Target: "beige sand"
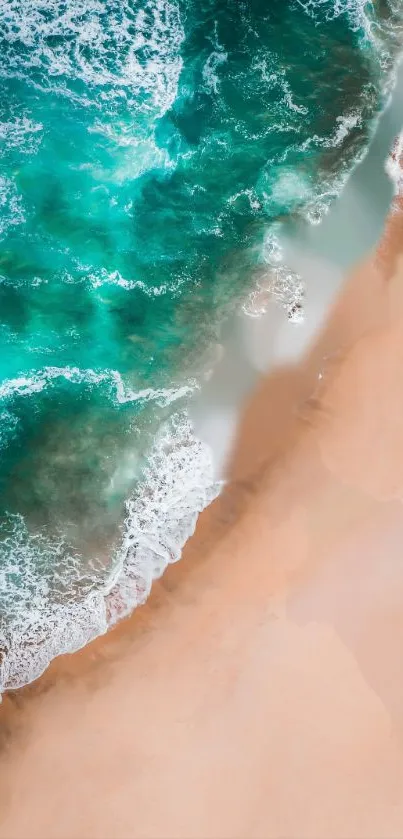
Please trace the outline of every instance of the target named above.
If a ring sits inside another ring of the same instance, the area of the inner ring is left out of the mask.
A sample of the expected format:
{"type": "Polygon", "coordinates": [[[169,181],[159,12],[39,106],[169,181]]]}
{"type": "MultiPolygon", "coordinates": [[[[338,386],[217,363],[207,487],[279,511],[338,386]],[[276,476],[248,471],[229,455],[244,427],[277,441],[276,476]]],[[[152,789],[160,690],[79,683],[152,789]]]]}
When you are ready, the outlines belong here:
{"type": "Polygon", "coordinates": [[[148,604],[111,634],[75,656],[58,659],[36,686],[6,697],[1,711],[4,739],[1,765],[0,836],[4,839],[133,839],[242,839],[284,837],[291,839],[390,839],[403,836],[403,494],[403,255],[403,216],[397,202],[378,253],[351,277],[313,351],[296,367],[285,368],[264,379],[245,410],[229,470],[232,482],[222,497],[204,513],[184,559],[157,583],[148,604]],[[330,357],[322,379],[318,380],[325,356],[330,357]]]}

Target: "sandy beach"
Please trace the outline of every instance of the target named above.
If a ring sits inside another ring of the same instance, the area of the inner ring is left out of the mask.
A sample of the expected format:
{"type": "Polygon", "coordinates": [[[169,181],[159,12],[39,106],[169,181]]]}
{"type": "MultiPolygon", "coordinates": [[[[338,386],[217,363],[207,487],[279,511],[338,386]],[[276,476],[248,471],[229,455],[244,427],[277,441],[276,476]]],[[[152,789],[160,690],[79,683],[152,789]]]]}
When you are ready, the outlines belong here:
{"type": "Polygon", "coordinates": [[[244,407],[228,466],[228,484],[220,497],[203,514],[182,559],[155,584],[149,601],[129,619],[79,653],[58,659],[36,684],[5,696],[0,711],[2,727],[0,835],[3,839],[183,839],[391,839],[403,836],[403,671],[401,665],[403,634],[402,500],[403,496],[403,200],[395,197],[380,244],[348,277],[321,331],[297,363],[280,364],[260,381],[244,407]]]}

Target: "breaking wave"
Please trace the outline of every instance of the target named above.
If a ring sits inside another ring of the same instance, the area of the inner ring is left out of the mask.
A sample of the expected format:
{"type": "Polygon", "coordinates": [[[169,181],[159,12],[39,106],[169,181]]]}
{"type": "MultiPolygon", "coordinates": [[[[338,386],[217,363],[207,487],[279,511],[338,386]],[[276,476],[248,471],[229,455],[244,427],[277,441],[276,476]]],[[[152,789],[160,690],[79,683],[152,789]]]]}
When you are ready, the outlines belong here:
{"type": "Polygon", "coordinates": [[[83,569],[82,557],[72,551],[62,534],[51,539],[45,531],[30,534],[22,515],[10,515],[6,523],[7,535],[0,547],[0,614],[7,616],[1,639],[0,689],[15,689],[37,678],[55,656],[80,649],[147,600],[153,581],[161,576],[168,564],[179,560],[183,546],[194,530],[198,515],[217,494],[221,485],[214,480],[212,459],[208,448],[195,438],[186,414],[175,414],[158,434],[142,479],[134,495],[126,503],[126,514],[120,542],[115,552],[111,567],[105,568],[105,558],[91,558],[83,569]]]}

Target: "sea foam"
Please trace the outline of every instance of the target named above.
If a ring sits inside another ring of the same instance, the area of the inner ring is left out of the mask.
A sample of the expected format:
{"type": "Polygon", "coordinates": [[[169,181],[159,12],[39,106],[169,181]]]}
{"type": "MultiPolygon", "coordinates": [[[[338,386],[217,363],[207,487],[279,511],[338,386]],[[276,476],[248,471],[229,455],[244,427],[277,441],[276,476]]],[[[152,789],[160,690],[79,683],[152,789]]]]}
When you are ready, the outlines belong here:
{"type": "Polygon", "coordinates": [[[150,592],[152,582],[162,574],[167,565],[178,560],[185,542],[193,532],[199,513],[219,493],[220,483],[215,480],[211,452],[194,434],[186,413],[174,414],[160,430],[141,481],[134,496],[128,499],[120,544],[111,561],[90,559],[84,566],[82,558],[70,550],[62,534],[53,540],[44,532],[30,533],[22,516],[10,516],[8,523],[9,534],[0,546],[0,691],[21,687],[39,677],[55,656],[80,649],[146,600],[150,592]]]}
{"type": "Polygon", "coordinates": [[[90,100],[105,113],[109,103],[124,96],[136,109],[154,107],[159,116],[168,109],[176,96],[178,79],[181,68],[180,48],[184,35],[178,6],[169,0],[132,0],[99,2],[99,0],[75,0],[67,4],[62,0],[38,0],[34,4],[29,0],[6,0],[0,6],[0,32],[6,47],[0,75],[32,76],[32,83],[57,91],[60,95],[79,94],[70,84],[79,81],[84,83],[89,91],[94,90],[90,100]],[[98,101],[94,97],[96,88],[103,89],[98,101]]]}

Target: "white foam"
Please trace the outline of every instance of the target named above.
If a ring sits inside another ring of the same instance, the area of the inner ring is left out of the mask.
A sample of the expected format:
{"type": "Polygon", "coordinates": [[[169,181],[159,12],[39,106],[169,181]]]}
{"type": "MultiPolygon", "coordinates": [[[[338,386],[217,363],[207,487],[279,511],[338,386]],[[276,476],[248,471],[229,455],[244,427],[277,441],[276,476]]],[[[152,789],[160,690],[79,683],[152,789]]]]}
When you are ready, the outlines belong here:
{"type": "Polygon", "coordinates": [[[239,198],[246,197],[248,201],[251,211],[257,211],[261,210],[262,206],[260,201],[254,190],[250,188],[246,188],[236,192],[227,199],[227,203],[231,206],[235,205],[239,198]]]}
{"type": "Polygon", "coordinates": [[[220,79],[217,71],[220,65],[226,62],[228,55],[224,50],[214,50],[208,57],[203,68],[203,72],[202,74],[207,90],[211,91],[217,94],[219,89],[220,79]]]}
{"type": "Polygon", "coordinates": [[[271,191],[268,197],[270,201],[273,200],[281,205],[286,204],[294,205],[307,200],[311,193],[312,187],[308,179],[299,171],[295,169],[284,169],[278,172],[277,176],[274,182],[271,186],[271,191]]]}
{"type": "Polygon", "coordinates": [[[43,131],[43,125],[33,120],[26,116],[22,116],[4,121],[0,121],[0,154],[2,155],[11,148],[18,148],[19,151],[25,154],[34,154],[37,150],[42,139],[43,131]]]}
{"type": "Polygon", "coordinates": [[[114,0],[72,0],[67,4],[62,0],[4,0],[0,5],[0,34],[6,46],[3,55],[2,75],[27,75],[27,71],[41,72],[44,85],[52,88],[62,95],[78,95],[71,89],[70,82],[80,80],[89,87],[102,88],[99,99],[87,91],[85,101],[104,111],[109,102],[123,100],[135,110],[153,107],[159,116],[165,112],[175,99],[182,63],[180,48],[184,35],[178,5],[170,0],[124,0],[119,3],[114,0]]]}
{"type": "Polygon", "coordinates": [[[221,484],[215,480],[213,462],[210,449],[195,437],[187,414],[176,414],[167,424],[158,436],[144,475],[144,480],[135,497],[127,502],[127,514],[122,544],[117,552],[116,563],[118,570],[108,599],[109,625],[113,624],[147,599],[153,580],[162,575],[167,565],[180,559],[183,546],[194,530],[199,513],[218,495],[221,484]]]}
{"type": "Polygon", "coordinates": [[[391,152],[388,156],[385,163],[385,170],[394,185],[395,196],[401,194],[403,190],[403,130],[397,137],[393,148],[391,152]]]}
{"type": "Polygon", "coordinates": [[[219,91],[220,79],[218,72],[218,68],[227,61],[228,55],[223,46],[220,42],[218,36],[218,28],[217,21],[215,21],[213,34],[209,39],[212,45],[212,50],[205,62],[202,73],[203,80],[208,91],[217,95],[219,91]]]}
{"type": "MultiPolygon", "coordinates": [[[[95,272],[91,270],[88,275],[88,280],[94,288],[100,288],[105,285],[117,285],[127,290],[139,289],[149,297],[156,297],[171,292],[176,292],[185,281],[184,277],[175,277],[171,284],[162,283],[160,286],[149,286],[143,280],[135,279],[128,279],[122,276],[118,270],[110,271],[106,269],[101,269],[95,272]]],[[[86,266],[81,266],[84,270],[86,266]]]]}
{"type": "Polygon", "coordinates": [[[25,221],[25,217],[22,198],[17,189],[14,181],[10,178],[0,175],[0,237],[6,234],[11,227],[21,224],[25,221]]]}
{"type": "Polygon", "coordinates": [[[21,515],[8,517],[8,536],[0,544],[0,611],[2,615],[0,626],[0,648],[3,655],[0,668],[0,690],[22,686],[40,675],[55,655],[77,649],[102,632],[106,631],[105,607],[101,590],[88,590],[96,578],[89,572],[86,579],[80,580],[79,558],[70,552],[61,537],[51,540],[45,532],[30,534],[21,515]],[[81,582],[87,587],[86,595],[81,600],[77,595],[77,588],[81,582]]]}
{"type": "Polygon", "coordinates": [[[298,323],[303,317],[303,307],[304,285],[300,274],[293,270],[286,264],[283,246],[281,240],[281,224],[272,224],[266,231],[261,255],[264,267],[258,274],[252,288],[242,306],[243,313],[254,318],[259,317],[267,312],[271,301],[274,300],[287,314],[289,319],[298,323]]]}
{"type": "Polygon", "coordinates": [[[261,76],[263,81],[265,81],[270,88],[279,87],[283,95],[283,101],[287,106],[289,110],[304,116],[308,113],[308,109],[305,105],[297,104],[294,100],[294,95],[287,77],[287,69],[280,66],[280,59],[276,56],[276,60],[272,60],[272,65],[276,68],[269,72],[266,58],[260,59],[254,63],[255,68],[261,70],[261,76]]]}
{"type": "Polygon", "coordinates": [[[99,162],[81,164],[81,168],[90,170],[94,178],[103,189],[110,182],[121,184],[137,179],[146,172],[155,168],[173,168],[175,164],[171,160],[166,149],[159,147],[156,142],[153,125],[140,126],[139,121],[114,119],[110,121],[110,116],[106,121],[96,117],[93,124],[88,127],[89,133],[102,135],[114,144],[113,156],[114,160],[114,166],[102,167],[99,162]]]}
{"type": "Polygon", "coordinates": [[[10,412],[3,409],[0,413],[0,448],[6,448],[18,425],[18,418],[10,412]]]}
{"type": "Polygon", "coordinates": [[[362,114],[357,111],[350,111],[345,114],[336,117],[336,124],[334,132],[330,137],[326,136],[314,135],[303,142],[299,148],[304,151],[312,146],[327,148],[333,148],[341,146],[352,130],[356,127],[362,125],[362,114]]]}
{"type": "Polygon", "coordinates": [[[187,414],[176,414],[163,428],[157,438],[142,481],[133,497],[128,499],[121,543],[107,571],[100,561],[85,564],[77,554],[71,553],[62,536],[50,539],[45,532],[30,534],[21,516],[9,516],[9,535],[0,545],[0,612],[5,616],[0,625],[0,648],[2,655],[0,670],[0,691],[18,688],[39,677],[55,656],[80,649],[146,600],[154,579],[161,575],[168,564],[179,559],[184,544],[193,531],[200,511],[218,494],[221,485],[214,480],[212,458],[209,449],[194,437],[187,414]]]}
{"type": "Polygon", "coordinates": [[[330,21],[344,15],[348,16],[351,24],[354,29],[362,29],[366,30],[368,26],[367,6],[368,6],[367,0],[297,0],[298,5],[310,16],[315,19],[323,15],[324,11],[326,20],[330,21]]]}
{"type": "Polygon", "coordinates": [[[383,91],[385,96],[392,91],[395,81],[395,59],[402,50],[403,42],[403,8],[401,0],[386,0],[388,14],[381,19],[377,11],[376,4],[370,0],[296,0],[302,9],[316,21],[325,13],[326,20],[330,21],[342,16],[346,17],[352,30],[356,32],[360,40],[371,47],[372,53],[371,60],[375,60],[384,74],[383,91]]]}
{"type": "Polygon", "coordinates": [[[166,407],[181,399],[188,397],[198,385],[193,379],[187,384],[179,387],[153,388],[142,388],[134,390],[125,383],[120,373],[115,370],[107,370],[97,371],[66,366],[62,367],[49,366],[26,375],[4,380],[0,387],[0,399],[6,400],[16,397],[26,397],[43,390],[55,380],[59,378],[63,378],[75,384],[86,383],[95,385],[104,384],[109,386],[112,398],[119,403],[152,401],[161,407],[166,407]]]}
{"type": "MultiPolygon", "coordinates": [[[[112,559],[88,560],[71,551],[62,534],[50,537],[46,530],[31,533],[21,515],[10,516],[3,523],[3,538],[0,542],[0,650],[0,691],[20,687],[37,678],[55,656],[81,648],[138,605],[148,596],[153,579],[160,575],[168,563],[178,560],[183,545],[193,530],[199,513],[220,489],[214,482],[211,453],[194,436],[187,416],[181,413],[170,420],[157,437],[141,482],[134,496],[127,501],[122,540],[112,559]]],[[[172,388],[130,390],[117,371],[80,370],[74,367],[48,367],[38,372],[8,380],[0,388],[0,397],[6,400],[16,396],[23,398],[40,391],[62,376],[73,383],[108,384],[114,398],[119,402],[151,400],[162,407],[189,396],[195,384],[172,388]]],[[[5,437],[15,431],[16,418],[4,410],[0,416],[5,437]]]]}

